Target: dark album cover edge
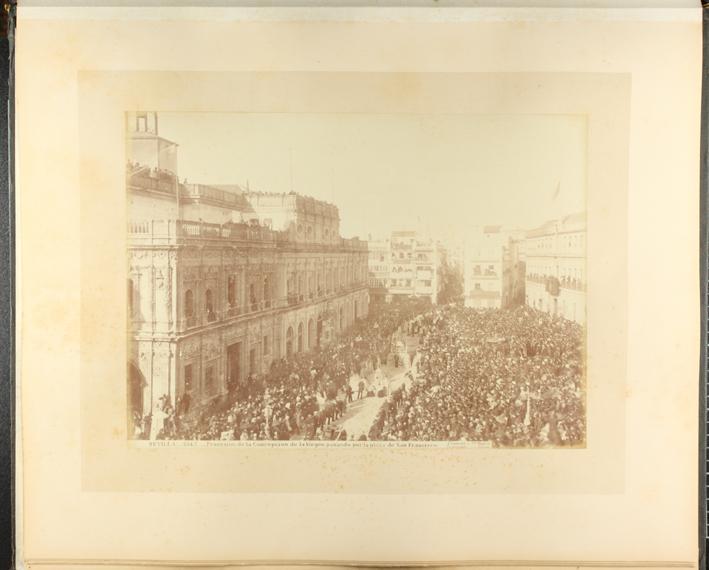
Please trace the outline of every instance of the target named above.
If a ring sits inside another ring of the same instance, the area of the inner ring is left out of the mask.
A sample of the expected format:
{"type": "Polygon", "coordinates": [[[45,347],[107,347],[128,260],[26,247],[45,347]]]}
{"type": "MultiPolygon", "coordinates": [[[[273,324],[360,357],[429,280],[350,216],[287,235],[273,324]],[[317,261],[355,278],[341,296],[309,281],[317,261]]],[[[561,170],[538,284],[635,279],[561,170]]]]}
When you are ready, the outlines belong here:
{"type": "Polygon", "coordinates": [[[3,116],[3,131],[0,144],[0,320],[0,368],[2,375],[0,386],[0,568],[6,569],[15,567],[15,500],[14,496],[15,448],[14,444],[15,430],[14,412],[15,408],[15,361],[14,356],[15,312],[14,308],[15,284],[14,249],[15,245],[14,214],[14,45],[16,6],[15,0],[3,1],[0,46],[0,61],[2,80],[0,90],[0,100],[3,116]]]}

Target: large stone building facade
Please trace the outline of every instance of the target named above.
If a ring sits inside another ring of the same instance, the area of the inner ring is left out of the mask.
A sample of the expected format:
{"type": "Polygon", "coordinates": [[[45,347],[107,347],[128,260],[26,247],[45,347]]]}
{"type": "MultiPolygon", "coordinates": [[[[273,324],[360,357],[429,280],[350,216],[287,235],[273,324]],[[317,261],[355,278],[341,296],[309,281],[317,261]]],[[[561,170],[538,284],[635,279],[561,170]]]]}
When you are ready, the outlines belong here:
{"type": "Polygon", "coordinates": [[[552,220],[528,232],[525,241],[526,272],[525,295],[527,304],[540,310],[584,324],[586,315],[586,217],[584,213],[577,213],[558,220],[552,220]]]}
{"type": "Polygon", "coordinates": [[[539,227],[526,231],[505,228],[500,226],[489,226],[472,228],[466,242],[464,274],[464,294],[466,306],[476,308],[506,308],[525,303],[539,310],[583,324],[585,320],[586,304],[586,225],[584,213],[578,213],[556,220],[549,221],[539,227]]]}
{"type": "Polygon", "coordinates": [[[148,113],[146,121],[131,123],[131,157],[127,171],[129,223],[128,248],[128,393],[130,414],[148,415],[164,396],[174,404],[187,393],[191,402],[199,404],[226,393],[231,383],[248,383],[250,375],[268,372],[271,361],[330,342],[368,312],[368,244],[358,239],[343,239],[339,234],[339,211],[334,205],[296,194],[257,193],[237,186],[214,186],[179,183],[174,149],[164,161],[159,153],[177,146],[157,136],[157,116],[148,113]]]}

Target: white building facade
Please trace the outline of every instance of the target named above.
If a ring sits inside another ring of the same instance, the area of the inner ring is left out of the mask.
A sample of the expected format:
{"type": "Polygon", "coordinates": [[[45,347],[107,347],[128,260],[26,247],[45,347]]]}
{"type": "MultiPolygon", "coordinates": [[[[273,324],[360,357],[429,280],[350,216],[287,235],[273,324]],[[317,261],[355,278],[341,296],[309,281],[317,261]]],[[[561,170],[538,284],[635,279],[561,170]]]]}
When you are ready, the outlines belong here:
{"type": "Polygon", "coordinates": [[[379,302],[387,300],[390,275],[391,250],[389,239],[383,240],[372,240],[371,235],[368,244],[368,280],[370,300],[379,302]]]}
{"type": "Polygon", "coordinates": [[[477,308],[502,308],[510,305],[513,298],[512,288],[518,284],[514,272],[519,271],[517,248],[514,241],[520,238],[520,230],[502,228],[503,226],[479,226],[472,228],[467,237],[464,250],[464,303],[466,307],[477,308]]]}
{"type": "Polygon", "coordinates": [[[422,232],[405,230],[392,232],[388,240],[370,240],[368,244],[369,260],[370,294],[389,301],[397,297],[427,297],[435,305],[440,289],[440,266],[443,258],[440,246],[436,240],[422,232]]]}
{"type": "Polygon", "coordinates": [[[550,221],[537,228],[527,232],[525,243],[525,254],[526,268],[525,291],[526,304],[539,310],[583,324],[586,320],[586,218],[584,213],[579,213],[557,220],[550,221]]]}

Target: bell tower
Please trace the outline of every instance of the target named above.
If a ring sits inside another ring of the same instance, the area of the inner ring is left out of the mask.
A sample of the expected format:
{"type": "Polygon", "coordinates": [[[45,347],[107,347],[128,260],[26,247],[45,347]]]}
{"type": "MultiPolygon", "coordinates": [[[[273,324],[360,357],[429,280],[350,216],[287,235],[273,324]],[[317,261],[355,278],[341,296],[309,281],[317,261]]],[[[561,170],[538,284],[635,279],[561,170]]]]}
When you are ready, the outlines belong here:
{"type": "Polygon", "coordinates": [[[143,111],[134,113],[132,117],[129,118],[129,128],[133,131],[131,132],[150,134],[157,136],[158,134],[158,117],[156,112],[148,112],[143,111]]]}
{"type": "Polygon", "coordinates": [[[155,171],[177,176],[177,144],[159,136],[158,125],[158,113],[154,111],[139,111],[127,114],[127,130],[129,141],[128,155],[129,160],[138,165],[155,171]]]}

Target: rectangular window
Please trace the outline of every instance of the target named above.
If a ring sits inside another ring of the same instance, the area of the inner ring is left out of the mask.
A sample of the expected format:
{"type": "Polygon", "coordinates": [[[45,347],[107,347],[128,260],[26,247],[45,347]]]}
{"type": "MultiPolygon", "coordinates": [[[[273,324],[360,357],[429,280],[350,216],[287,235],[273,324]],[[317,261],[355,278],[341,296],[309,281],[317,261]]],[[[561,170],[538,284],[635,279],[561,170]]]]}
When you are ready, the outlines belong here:
{"type": "Polygon", "coordinates": [[[237,302],[236,279],[236,275],[231,275],[228,277],[227,290],[227,300],[230,308],[236,306],[237,302]]]}
{"type": "Polygon", "coordinates": [[[263,292],[264,308],[270,308],[271,304],[271,297],[272,293],[271,288],[271,280],[270,275],[265,275],[263,283],[263,292]]]}
{"type": "Polygon", "coordinates": [[[263,338],[263,352],[264,356],[266,356],[270,354],[270,340],[267,334],[263,338]]]}
{"type": "Polygon", "coordinates": [[[258,307],[257,306],[257,301],[255,285],[252,282],[249,286],[249,302],[251,307],[251,311],[256,311],[258,307]]]}

